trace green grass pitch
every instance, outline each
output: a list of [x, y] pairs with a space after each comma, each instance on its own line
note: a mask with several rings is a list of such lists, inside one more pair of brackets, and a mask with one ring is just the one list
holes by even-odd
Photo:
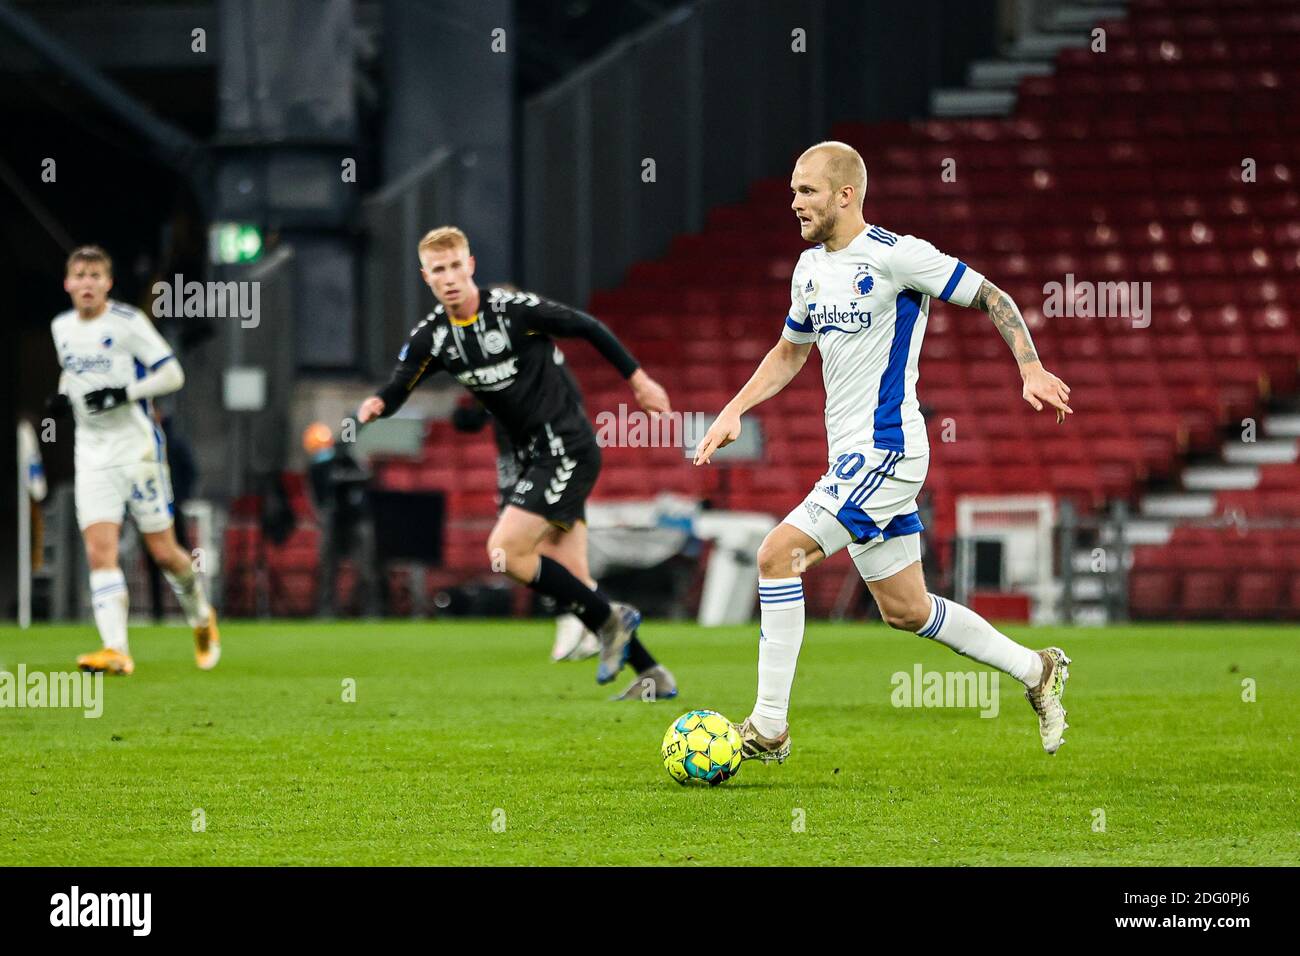
[[[1215, 865], [1293, 864], [1300, 856], [1300, 628], [1260, 625], [1133, 626], [1100, 630], [1008, 628], [1030, 646], [1062, 645], [1074, 660], [1066, 697], [1071, 727], [1057, 756], [1042, 753], [1032, 714], [1013, 680], [1002, 678], [999, 716], [982, 719], [976, 709], [894, 708], [890, 675], [914, 669], [972, 671], [978, 666], [934, 643], [873, 624], [810, 624], [794, 689], [791, 758], [784, 766], [748, 764], [721, 788], [680, 788], [664, 772], [657, 751], [668, 722], [689, 708], [708, 707], [738, 719], [749, 711], [755, 684], [757, 626], [705, 630], [690, 624], [649, 621], [641, 636], [678, 675], [682, 696], [653, 704], [608, 702], [610, 690], [594, 684], [594, 661], [555, 665], [548, 661], [550, 622], [231, 622], [223, 624], [225, 658], [211, 674], [195, 670], [187, 629], [134, 628], [135, 676], [105, 680], [105, 713], [97, 721], [70, 710], [0, 709], [0, 865], [461, 864], [908, 864]], [[0, 630], [0, 669], [61, 670], [96, 643], [90, 626]], [[1255, 680], [1255, 702], [1242, 700], [1245, 678]], [[344, 679], [355, 681], [355, 702], [343, 702]]]

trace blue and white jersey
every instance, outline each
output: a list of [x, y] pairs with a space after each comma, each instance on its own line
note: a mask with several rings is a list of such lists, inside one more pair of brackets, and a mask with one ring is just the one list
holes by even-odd
[[78, 470], [116, 467], [141, 462], [161, 462], [164, 457], [161, 434], [150, 418], [148, 401], [129, 402], [93, 415], [86, 411], [83, 396], [104, 387], [123, 387], [170, 360], [175, 361], [173, 351], [145, 314], [136, 308], [110, 299], [102, 314], [84, 320], [75, 309], [66, 311], [52, 319], [51, 332], [61, 365], [60, 390], [71, 398], [75, 421], [75, 466]]
[[912, 235], [899, 236], [870, 224], [845, 247], [832, 253], [819, 244], [801, 254], [792, 278], [790, 311], [782, 336], [795, 344], [817, 343], [822, 356], [829, 460], [875, 448], [905, 459], [928, 455], [928, 438], [917, 400], [918, 361], [932, 296], [969, 306], [985, 277]]

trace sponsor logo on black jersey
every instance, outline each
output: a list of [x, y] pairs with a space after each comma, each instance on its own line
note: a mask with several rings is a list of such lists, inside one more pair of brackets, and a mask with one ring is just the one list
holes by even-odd
[[456, 375], [457, 380], [468, 387], [477, 389], [498, 390], [508, 386], [517, 374], [518, 357], [512, 357], [501, 362], [491, 365], [461, 372]]

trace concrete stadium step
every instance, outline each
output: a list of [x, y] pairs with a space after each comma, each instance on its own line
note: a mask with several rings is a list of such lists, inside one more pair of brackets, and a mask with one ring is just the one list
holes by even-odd
[[[967, 70], [967, 89], [935, 89], [931, 94], [931, 112], [936, 117], [1010, 116], [1016, 107], [1018, 85], [1026, 77], [1051, 75], [1055, 70], [1055, 60], [1063, 49], [1087, 47], [1091, 41], [1091, 29], [1102, 19], [1117, 19], [1125, 16], [1126, 8], [1122, 0], [1077, 0], [1055, 7], [1047, 17], [1038, 20], [1037, 26], [1026, 29], [1000, 58], [975, 61]], [[1031, 21], [1025, 18], [1021, 23], [1028, 25]]]
[[1107, 609], [1101, 605], [1084, 605], [1073, 608], [1073, 624], [1077, 626], [1102, 627], [1110, 623], [1109, 615]]
[[1288, 413], [1284, 414], [1274, 414], [1267, 417], [1264, 424], [1264, 433], [1271, 438], [1300, 438], [1300, 413]]
[[[1127, 546], [1144, 545], [1162, 545], [1167, 544], [1172, 535], [1174, 524], [1166, 520], [1161, 520], [1155, 516], [1144, 513], [1141, 517], [1137, 517], [1131, 520], [1126, 524], [1124, 532], [1124, 541]], [[1213, 508], [1213, 500], [1211, 500], [1211, 512]]]
[[971, 65], [968, 71], [968, 83], [971, 88], [989, 90], [987, 89], [1015, 90], [1022, 79], [1032, 76], [1046, 76], [1054, 73], [1055, 65], [1049, 61], [1019, 60], [1009, 60], [1000, 59], [977, 61]]
[[[1080, 587], [1082, 579], [1076, 578], [1071, 602], [1074, 620], [1073, 624], [1089, 626], [1109, 624], [1109, 612], [1102, 600], [1104, 593], [1100, 576], [1093, 576], [1092, 580]], [[1064, 586], [1060, 580], [1055, 580], [1047, 596], [1053, 608], [1059, 612], [1064, 604]]]
[[1251, 490], [1259, 485], [1259, 470], [1257, 466], [1249, 465], [1204, 465], [1187, 467], [1182, 474], [1183, 487], [1191, 491]]
[[1010, 90], [960, 89], [938, 89], [931, 92], [931, 114], [937, 117], [951, 117], [1009, 116], [1014, 110], [1017, 94]]
[[1077, 577], [1073, 579], [1073, 593], [1075, 602], [1090, 602], [1101, 601], [1105, 595], [1104, 581], [1100, 575], [1088, 573]]
[[1054, 60], [1062, 50], [1087, 47], [1091, 40], [1088, 30], [1079, 30], [1078, 32], [1060, 33], [1053, 32], [1033, 33], [1020, 37], [1007, 51], [1007, 57], [1019, 60]]
[[1092, 549], [1078, 549], [1073, 553], [1071, 561], [1072, 569], [1076, 575], [1086, 575], [1094, 573], [1093, 568], [1093, 562], [1094, 558]]
[[1103, 2], [1080, 2], [1076, 1], [1056, 8], [1043, 25], [1054, 32], [1078, 30], [1089, 31], [1101, 20], [1123, 19], [1127, 12], [1124, 5], [1115, 3], [1114, 0], [1103, 0]]
[[1271, 438], [1252, 442], [1230, 442], [1224, 446], [1223, 455], [1225, 461], [1231, 464], [1243, 464], [1254, 465], [1295, 463], [1300, 455], [1300, 445], [1295, 438]]
[[1156, 493], [1145, 495], [1141, 500], [1140, 513], [1143, 518], [1156, 519], [1203, 518], [1214, 515], [1216, 496], [1211, 493], [1178, 493]]
[[[1088, 548], [1079, 548], [1074, 553], [1072, 559], [1072, 569], [1078, 578], [1087, 577], [1100, 579], [1099, 572], [1094, 571], [1093, 564], [1095, 559], [1094, 554], [1094, 549]], [[1107, 552], [1106, 561], [1112, 563], [1118, 560], [1115, 550], [1112, 546], [1107, 546], [1103, 549]]]

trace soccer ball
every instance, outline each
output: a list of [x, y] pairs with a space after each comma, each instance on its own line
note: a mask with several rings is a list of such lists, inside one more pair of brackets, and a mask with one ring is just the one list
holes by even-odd
[[677, 718], [666, 731], [662, 745], [662, 757], [666, 770], [679, 784], [686, 785], [692, 782], [708, 783], [712, 787], [722, 783], [738, 773], [742, 760], [742, 741], [737, 731], [723, 715], [709, 710], [693, 710]]

